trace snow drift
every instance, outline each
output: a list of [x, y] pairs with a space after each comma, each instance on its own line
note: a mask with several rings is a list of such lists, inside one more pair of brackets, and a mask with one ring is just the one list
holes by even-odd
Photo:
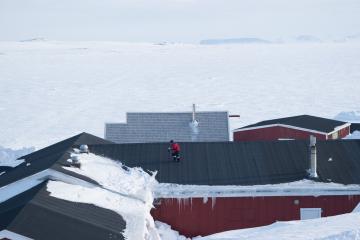
[[91, 154], [76, 154], [81, 164], [81, 169], [66, 167], [66, 169], [88, 177], [98, 182], [101, 186], [96, 186], [92, 187], [72, 184], [56, 181], [50, 181], [46, 187], [53, 197], [59, 198], [70, 201], [93, 204], [100, 207], [109, 209], [121, 215], [126, 222], [126, 229], [124, 234], [128, 240], [134, 239], [159, 240], [159, 236], [156, 230], [154, 221], [150, 214], [153, 201], [152, 190], [153, 186], [157, 184], [154, 175], [150, 175], [139, 168], [127, 168], [120, 163], [106, 158]]
[[315, 219], [284, 222], [278, 222], [267, 226], [247, 229], [229, 231], [204, 237], [198, 237], [192, 239], [194, 240], [241, 240], [246, 239], [257, 240], [261, 240], [265, 239], [270, 240], [307, 240], [311, 239], [316, 240], [360, 240], [360, 213], [351, 213], [330, 217]]

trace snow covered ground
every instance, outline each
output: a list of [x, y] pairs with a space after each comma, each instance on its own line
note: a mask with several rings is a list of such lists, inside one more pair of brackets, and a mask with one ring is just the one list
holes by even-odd
[[210, 236], [193, 238], [193, 240], [241, 240], [245, 239], [258, 240], [265, 240], [263, 239], [272, 240], [325, 240], [360, 240], [360, 213], [357, 212], [330, 217], [315, 219], [296, 221], [282, 222], [278, 222], [267, 226], [261, 227], [238, 230], [229, 231], [212, 235]]
[[125, 111], [191, 111], [191, 103], [196, 103], [199, 110], [228, 110], [232, 113], [241, 115], [241, 120], [231, 120], [232, 128], [266, 119], [307, 113], [330, 118], [343, 111], [359, 110], [360, 94], [360, 43], [265, 44], [207, 46], [201, 45], [170, 44], [166, 45], [107, 42], [58, 42], [36, 41], [32, 42], [0, 42], [0, 147], [17, 148], [33, 146], [37, 149], [84, 131], [103, 137], [104, 122], [118, 122], [125, 121]]

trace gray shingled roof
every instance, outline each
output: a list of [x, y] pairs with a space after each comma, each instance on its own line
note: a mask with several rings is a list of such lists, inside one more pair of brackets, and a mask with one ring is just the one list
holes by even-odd
[[183, 113], [127, 113], [127, 123], [107, 123], [105, 126], [105, 138], [113, 142], [120, 143], [135, 143], [158, 142], [167, 142], [172, 139], [179, 141], [197, 141], [201, 142], [220, 141], [229, 141], [229, 137], [228, 112], [196, 112], [196, 119], [199, 123], [198, 134], [194, 133], [189, 125], [192, 120], [192, 112], [185, 112]]
[[323, 118], [309, 115], [298, 115], [300, 116], [295, 116], [283, 118], [268, 120], [245, 126], [234, 130], [234, 131], [239, 130], [243, 130], [249, 128], [265, 126], [267, 125], [280, 124], [288, 125], [296, 127], [302, 128], [319, 131], [321, 132], [328, 133], [332, 132], [335, 128], [343, 125], [347, 123], [346, 122], [330, 119]]

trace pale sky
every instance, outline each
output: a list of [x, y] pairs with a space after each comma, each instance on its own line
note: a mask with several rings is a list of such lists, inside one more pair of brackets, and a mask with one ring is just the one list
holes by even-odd
[[216, 38], [258, 37], [272, 40], [293, 37], [300, 35], [314, 35], [320, 38], [339, 38], [360, 33], [360, 0], [0, 0], [0, 41], [14, 41], [40, 37], [51, 40], [108, 41], [153, 42], [167, 41], [174, 42], [198, 42], [203, 39]]

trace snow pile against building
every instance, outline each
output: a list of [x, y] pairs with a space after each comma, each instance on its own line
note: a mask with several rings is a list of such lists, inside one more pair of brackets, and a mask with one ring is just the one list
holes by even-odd
[[181, 235], [180, 235], [178, 231], [172, 229], [171, 226], [165, 223], [159, 221], [155, 221], [155, 225], [159, 235], [162, 240], [190, 240], [190, 238], [187, 238]]
[[360, 139], [360, 131], [355, 131], [353, 132], [349, 135], [344, 138], [345, 139]]
[[245, 239], [260, 240], [266, 239], [269, 240], [283, 240], [287, 239], [298, 240], [306, 240], [310, 239], [323, 240], [333, 240], [337, 239], [346, 240], [355, 240], [360, 239], [360, 213], [351, 213], [330, 217], [315, 219], [284, 222], [278, 222], [267, 226], [247, 229], [229, 231], [204, 237], [197, 237], [192, 239], [195, 240], [240, 240]]
[[157, 184], [154, 174], [150, 175], [139, 168], [128, 168], [118, 162], [92, 154], [79, 154], [73, 153], [73, 155], [77, 155], [81, 165], [80, 168], [67, 167], [66, 169], [90, 178], [98, 182], [101, 186], [90, 188], [86, 186], [69, 184], [67, 183], [50, 181], [47, 186], [49, 192], [51, 192], [51, 196], [69, 201], [93, 204], [102, 208], [109, 209], [121, 215], [126, 222], [126, 228], [124, 234], [128, 239], [159, 239], [155, 226], [154, 221], [150, 214], [153, 200], [152, 193], [153, 186]]

